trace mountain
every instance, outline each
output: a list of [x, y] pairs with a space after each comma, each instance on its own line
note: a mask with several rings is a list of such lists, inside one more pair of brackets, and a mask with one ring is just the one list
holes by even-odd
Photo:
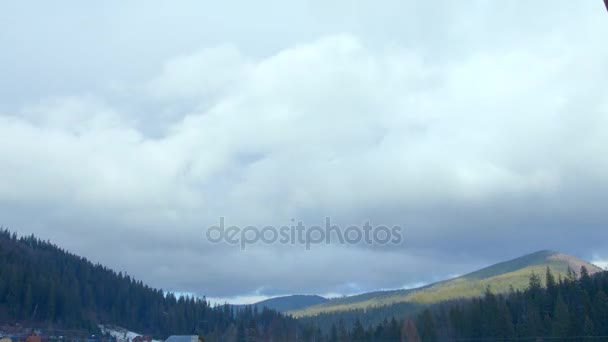
[[439, 282], [415, 289], [384, 291], [379, 291], [335, 299], [319, 304], [288, 312], [296, 317], [312, 316], [321, 313], [327, 313], [384, 306], [399, 303], [407, 303], [427, 305], [453, 299], [478, 297], [482, 295], [488, 287], [495, 293], [505, 293], [512, 289], [526, 289], [531, 273], [544, 274], [548, 266], [556, 277], [566, 278], [569, 271], [579, 272], [581, 266], [585, 266], [589, 273], [593, 274], [602, 271], [602, 269], [581, 259], [554, 251], [543, 250], [481, 269], [459, 277]]
[[[544, 276], [530, 276], [528, 289], [507, 295], [497, 295], [488, 290], [480, 297], [467, 300], [454, 300], [420, 308], [414, 312], [405, 308], [410, 304], [397, 304], [364, 310], [352, 310], [306, 317], [299, 319], [306, 324], [320, 326], [322, 331], [331, 332], [346, 331], [343, 339], [324, 339], [331, 341], [342, 340], [357, 341], [532, 341], [606, 341], [608, 334], [607, 314], [608, 310], [608, 272], [599, 272], [593, 275], [583, 271], [578, 279], [573, 274], [557, 282], [552, 273], [547, 272]], [[544, 288], [541, 283], [543, 277], [547, 281]], [[405, 310], [391, 310], [400, 307]], [[346, 329], [337, 329], [343, 325]], [[401, 318], [397, 322], [394, 317]]]
[[289, 296], [285, 296], [272, 298], [258, 302], [253, 305], [261, 309], [265, 307], [279, 312], [284, 312], [298, 310], [307, 307], [323, 303], [329, 300], [328, 299], [317, 295], [291, 295]]
[[[398, 333], [400, 329], [396, 320], [414, 315], [432, 304], [447, 300], [482, 296], [488, 287], [495, 293], [506, 293], [510, 288], [523, 289], [528, 286], [531, 274], [544, 274], [549, 267], [557, 279], [565, 277], [571, 285], [582, 265], [592, 274], [599, 273], [601, 269], [580, 259], [553, 251], [542, 251], [490, 266], [463, 276], [415, 289], [372, 292], [354, 296], [329, 300], [322, 297], [298, 295], [275, 298], [260, 302], [255, 305], [238, 307], [229, 305], [213, 306], [203, 298], [177, 297], [160, 289], [154, 289], [128, 276], [70, 253], [48, 242], [42, 241], [32, 236], [19, 238], [6, 230], [0, 229], [0, 331], [6, 326], [25, 326], [38, 329], [100, 332], [98, 325], [126, 327], [130, 330], [160, 338], [175, 334], [186, 335], [201, 334], [209, 341], [258, 340], [317, 340], [321, 331], [330, 331], [333, 325], [360, 332], [362, 323], [365, 327], [385, 323]], [[591, 288], [589, 277], [580, 277], [585, 288]], [[275, 310], [285, 311], [301, 319], [296, 320]], [[608, 302], [608, 297], [598, 296], [597, 303]]]

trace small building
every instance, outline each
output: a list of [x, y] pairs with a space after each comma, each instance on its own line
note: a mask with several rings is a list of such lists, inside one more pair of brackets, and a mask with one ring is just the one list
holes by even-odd
[[152, 342], [152, 337], [150, 336], [135, 336], [137, 337], [133, 338], [131, 342]]
[[202, 336], [192, 335], [172, 335], [164, 342], [205, 342], [203, 337]]

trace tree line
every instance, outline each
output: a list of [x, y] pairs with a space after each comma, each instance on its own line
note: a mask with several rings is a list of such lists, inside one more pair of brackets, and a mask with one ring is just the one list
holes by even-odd
[[[488, 287], [483, 297], [464, 300], [453, 300], [420, 310], [418, 314], [405, 316], [400, 320], [386, 318], [379, 324], [363, 326], [361, 317], [356, 317], [352, 329], [347, 329], [342, 319], [332, 325], [329, 332], [312, 337], [316, 341], [344, 342], [349, 341], [396, 341], [419, 342], [452, 341], [608, 341], [608, 272], [601, 272], [591, 276], [583, 265], [579, 277], [570, 269], [566, 277], [555, 277], [548, 266], [543, 277], [531, 273], [528, 289], [522, 291], [512, 289], [506, 294], [495, 294]], [[312, 323], [308, 328], [309, 334], [314, 332]]]
[[98, 264], [93, 264], [84, 258], [72, 254], [47, 241], [42, 241], [33, 236], [19, 237], [6, 229], [0, 229], [0, 323], [19, 323], [26, 326], [45, 329], [83, 329], [92, 333], [99, 333], [98, 324], [110, 324], [125, 327], [143, 334], [163, 339], [170, 335], [196, 335], [211, 336], [215, 339], [242, 340], [257, 338], [287, 340], [298, 333], [299, 327], [295, 319], [269, 309], [248, 306], [236, 308], [230, 305], [213, 305], [204, 298], [179, 296], [152, 288], [124, 274], [115, 272]]
[[70, 253], [46, 241], [42, 241], [33, 236], [19, 237], [5, 229], [0, 229], [0, 322], [26, 324], [32, 327], [51, 329], [82, 329], [98, 334], [98, 324], [113, 324], [162, 339], [170, 335], [203, 335], [207, 341], [311, 341], [319, 342], [374, 341], [406, 341], [410, 342], [457, 341], [595, 341], [608, 340], [608, 271], [590, 276], [583, 266], [578, 277], [571, 269], [567, 276], [556, 278], [548, 267], [543, 276], [531, 274], [527, 290], [513, 290], [505, 294], [495, 294], [489, 287], [483, 297], [464, 300], [455, 300], [428, 307], [402, 303], [389, 306], [325, 314], [299, 319], [266, 308], [260, 309], [256, 306], [213, 305], [204, 298], [179, 296], [152, 288], [124, 274], [116, 272]]

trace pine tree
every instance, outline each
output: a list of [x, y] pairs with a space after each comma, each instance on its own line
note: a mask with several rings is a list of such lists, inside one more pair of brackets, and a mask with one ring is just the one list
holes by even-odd
[[598, 334], [604, 336], [608, 335], [608, 297], [603, 290], [599, 290], [596, 294], [593, 301], [592, 316], [593, 314], [593, 321], [600, 323], [595, 327]]
[[498, 313], [497, 331], [496, 337], [508, 338], [514, 335], [514, 328], [512, 320], [511, 313], [509, 308], [504, 301], [500, 297]]
[[563, 300], [561, 295], [559, 295], [556, 300], [555, 307], [553, 314], [552, 325], [552, 336], [557, 337], [565, 337], [569, 336], [570, 324], [570, 318], [568, 308]]
[[351, 341], [364, 341], [366, 338], [365, 334], [365, 330], [362, 325], [359, 319], [357, 318], [354, 325], [353, 330], [352, 337]]
[[595, 339], [589, 336], [594, 336], [597, 334], [596, 333], [593, 322], [592, 321], [589, 317], [590, 316], [585, 316], [583, 331], [583, 336], [587, 336], [588, 337], [584, 340], [586, 341], [590, 341]]
[[422, 314], [421, 323], [419, 324], [420, 330], [420, 337], [423, 342], [429, 341], [433, 341], [437, 340], [437, 328], [432, 314], [429, 309], [425, 309]]
[[[554, 277], [549, 266], [548, 267], [547, 265], [546, 270], [545, 282], [549, 298], [554, 298], [556, 294], [556, 287], [557, 285]], [[554, 303], [549, 303], [549, 308], [547, 309], [551, 310], [552, 308], [552, 304]]]
[[331, 342], [338, 342], [338, 332], [335, 323], [332, 323], [330, 335], [329, 340]]
[[542, 286], [541, 281], [539, 276], [533, 272], [532, 273], [529, 279], [529, 285], [528, 289], [532, 295], [537, 294], [542, 288]]
[[408, 319], [409, 320], [405, 320], [401, 331], [401, 341], [406, 342], [421, 342], [420, 335], [419, 337], [418, 331], [413, 321]]
[[341, 318], [338, 325], [338, 340], [341, 342], [347, 342], [349, 339], [348, 333], [344, 324], [344, 322]]

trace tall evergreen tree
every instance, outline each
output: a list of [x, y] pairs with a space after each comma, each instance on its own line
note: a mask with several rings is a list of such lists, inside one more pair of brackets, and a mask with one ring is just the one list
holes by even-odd
[[429, 309], [425, 309], [421, 317], [419, 325], [419, 329], [420, 337], [422, 341], [437, 341], [437, 329], [433, 315]]
[[421, 339], [418, 333], [418, 331], [413, 321], [409, 319], [405, 320], [402, 328], [401, 335], [401, 341], [406, 342], [421, 342]]
[[555, 305], [552, 322], [552, 335], [555, 337], [565, 337], [569, 336], [570, 326], [570, 318], [568, 308], [560, 295], [558, 295]]

